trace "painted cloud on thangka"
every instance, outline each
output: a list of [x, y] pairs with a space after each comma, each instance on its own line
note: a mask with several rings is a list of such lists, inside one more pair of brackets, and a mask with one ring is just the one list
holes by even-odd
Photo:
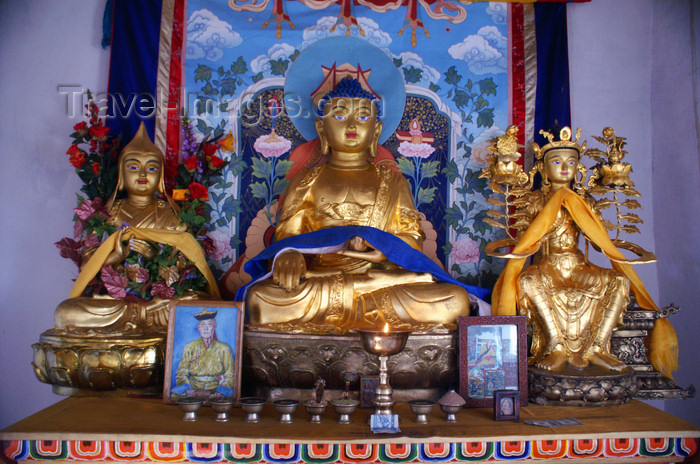
[[206, 9], [200, 9], [191, 14], [187, 24], [187, 42], [186, 57], [189, 59], [205, 58], [212, 61], [216, 61], [222, 58], [224, 54], [224, 48], [232, 48], [240, 45], [243, 41], [242, 37], [238, 33], [234, 31], [230, 24], [221, 20], [214, 14], [210, 11]]
[[477, 34], [468, 36], [460, 43], [454, 44], [448, 49], [448, 53], [455, 59], [467, 61], [470, 71], [477, 75], [504, 73], [507, 72], [507, 40], [496, 27], [491, 25], [480, 28]]

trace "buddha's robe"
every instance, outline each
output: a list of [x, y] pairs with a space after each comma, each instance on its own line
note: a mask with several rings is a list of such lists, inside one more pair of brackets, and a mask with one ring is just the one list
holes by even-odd
[[[83, 267], [67, 299], [60, 303], [54, 314], [54, 330], [79, 333], [84, 332], [100, 332], [110, 334], [116, 334], [137, 331], [143, 332], [156, 331], [164, 332], [167, 328], [169, 305], [170, 300], [155, 298], [149, 301], [129, 301], [112, 298], [106, 295], [98, 295], [91, 297], [81, 296], [86, 286], [100, 271], [106, 260], [115, 248], [119, 232], [115, 232], [93, 251]], [[149, 207], [135, 213], [128, 210], [125, 200], [117, 200], [110, 210], [110, 222], [117, 227], [128, 224], [130, 228], [129, 237], [159, 243], [168, 244], [175, 247], [194, 263], [207, 279], [209, 283], [208, 291], [213, 296], [218, 297], [218, 288], [207, 264], [201, 247], [192, 235], [179, 229], [181, 221], [170, 205], [162, 200], [157, 200]]]
[[[238, 293], [240, 299], [245, 291], [246, 311], [249, 323], [254, 326], [278, 331], [316, 333], [341, 333], [362, 326], [382, 326], [387, 322], [393, 327], [409, 327], [419, 331], [441, 328], [454, 329], [458, 316], [469, 315], [469, 295], [464, 287], [454, 283], [440, 282], [427, 268], [449, 280], [449, 276], [436, 265], [413, 271], [410, 263], [399, 264], [406, 257], [420, 255], [414, 263], [431, 261], [420, 252], [423, 236], [419, 214], [414, 206], [407, 181], [402, 175], [385, 167], [372, 165], [363, 176], [377, 176], [373, 191], [365, 186], [354, 191], [358, 201], [328, 202], [323, 200], [329, 190], [317, 189], [317, 185], [325, 183], [324, 171], [329, 169], [326, 164], [317, 166], [293, 179], [283, 204], [275, 237], [275, 251], [283, 252], [278, 245], [287, 243], [307, 255], [307, 274], [296, 290], [287, 291], [267, 277]], [[384, 252], [389, 261], [380, 265], [335, 253], [354, 235], [362, 235], [363, 230], [374, 230], [395, 240], [383, 239], [377, 234], [363, 237], [371, 246]], [[349, 190], [348, 198], [353, 199], [352, 185], [337, 185], [336, 191]], [[248, 263], [246, 269], [261, 263], [259, 258]], [[383, 248], [391, 242], [392, 251]]]
[[180, 390], [202, 390], [215, 391], [222, 387], [234, 389], [234, 362], [233, 353], [230, 346], [215, 339], [206, 348], [201, 338], [189, 343], [184, 347], [182, 356], [176, 374], [176, 384]]

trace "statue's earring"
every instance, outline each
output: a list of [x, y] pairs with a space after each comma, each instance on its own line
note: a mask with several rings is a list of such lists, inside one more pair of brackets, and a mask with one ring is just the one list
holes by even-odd
[[322, 121], [320, 119], [316, 119], [315, 123], [318, 135], [319, 135], [319, 144], [318, 149], [321, 156], [329, 155], [330, 149], [323, 127]]
[[376, 126], [374, 135], [373, 140], [369, 147], [369, 156], [370, 160], [374, 159], [378, 153], [378, 141], [381, 134], [383, 125], [381, 121], [379, 121]]
[[575, 179], [574, 188], [577, 192], [581, 192], [585, 190], [583, 183], [585, 179], [585, 173], [587, 172], [587, 168], [581, 163], [578, 163], [577, 168], [577, 174]]
[[539, 171], [541, 175], [542, 178], [541, 183], [541, 189], [542, 191], [547, 192], [550, 190], [551, 184], [547, 176], [546, 171], [544, 168], [544, 164], [542, 162], [539, 166]]

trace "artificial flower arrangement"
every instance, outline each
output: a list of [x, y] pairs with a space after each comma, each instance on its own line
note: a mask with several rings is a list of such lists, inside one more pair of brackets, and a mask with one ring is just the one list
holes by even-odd
[[[85, 107], [87, 120], [73, 126], [72, 142], [66, 154], [83, 184], [77, 197], [77, 206], [74, 210], [74, 224], [73, 237], [66, 237], [55, 243], [61, 256], [72, 260], [79, 268], [109, 235], [117, 231], [118, 227], [111, 223], [106, 201], [115, 189], [118, 178], [118, 161], [120, 137], [113, 137], [99, 114], [99, 108], [88, 90], [88, 103]], [[149, 260], [132, 251], [121, 264], [104, 266], [94, 279], [85, 287], [85, 296], [105, 294], [113, 298], [137, 302], [154, 298], [178, 298], [191, 291], [205, 291], [207, 282], [194, 264], [182, 254], [168, 245], [153, 243], [157, 253]], [[181, 220], [199, 241], [208, 256], [215, 250], [212, 241], [207, 235], [209, 219], [208, 190], [219, 178], [228, 162], [215, 154], [220, 150], [230, 149], [233, 145], [231, 136], [218, 143], [214, 140], [197, 143], [188, 120], [183, 120], [183, 159], [175, 171], [166, 169], [166, 175], [175, 180], [174, 198], [179, 202]]]

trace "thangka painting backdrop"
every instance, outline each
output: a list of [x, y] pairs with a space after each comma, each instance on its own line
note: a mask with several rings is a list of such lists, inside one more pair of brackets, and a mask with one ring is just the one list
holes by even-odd
[[[208, 191], [212, 214], [209, 235], [216, 248], [208, 258], [224, 294], [231, 294], [250, 279], [243, 271], [243, 263], [271, 242], [276, 224], [277, 202], [291, 176], [301, 167], [296, 148], [315, 137], [313, 130], [290, 119], [305, 111], [295, 98], [309, 98], [311, 93], [350, 73], [371, 87], [381, 87], [387, 75], [397, 72], [405, 87], [405, 100], [398, 104], [385, 97], [384, 131], [380, 141], [394, 157], [388, 160], [409, 179], [416, 207], [425, 216], [426, 254], [466, 283], [491, 288], [504, 264], [483, 254], [484, 245], [501, 234], [484, 221], [490, 191], [479, 173], [488, 163], [487, 141], [502, 134], [510, 123], [518, 124], [523, 145], [528, 145], [536, 129], [568, 123], [568, 78], [564, 5], [529, 5], [482, 1], [467, 5], [458, 2], [358, 1], [198, 0], [163, 0], [159, 24], [158, 65], [140, 91], [152, 89], [158, 103], [155, 118], [148, 122], [157, 144], [165, 149], [168, 164], [177, 164], [183, 139], [219, 140], [220, 156], [230, 159], [222, 180]], [[120, 0], [115, 0], [111, 80], [116, 80], [120, 24], [135, 14], [133, 4], [120, 13]], [[339, 46], [336, 54], [314, 52], [312, 44], [337, 35], [363, 42], [361, 47]], [[365, 47], [381, 50], [382, 59], [371, 61]], [[286, 82], [290, 73], [303, 76], [304, 85]], [[132, 123], [121, 123], [125, 141]], [[110, 92], [127, 92], [110, 81]], [[542, 78], [562, 80], [537, 86]]]

